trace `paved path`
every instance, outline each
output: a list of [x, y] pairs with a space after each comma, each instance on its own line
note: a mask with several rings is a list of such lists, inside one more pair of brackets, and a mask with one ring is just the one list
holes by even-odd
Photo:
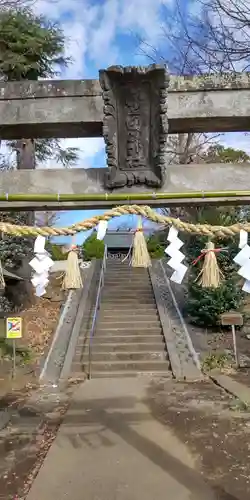
[[155, 500], [216, 500], [214, 496], [204, 483], [195, 468], [195, 460], [185, 446], [173, 434], [168, 427], [161, 424], [152, 416], [147, 401], [147, 390], [151, 382], [146, 376], [135, 379], [103, 379], [88, 381], [78, 387], [74, 395], [71, 406], [26, 500]]

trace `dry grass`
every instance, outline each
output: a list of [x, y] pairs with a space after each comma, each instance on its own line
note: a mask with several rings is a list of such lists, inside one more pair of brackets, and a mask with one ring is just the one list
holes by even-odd
[[39, 357], [44, 354], [45, 351], [50, 342], [51, 337], [57, 324], [60, 311], [61, 302], [52, 302], [47, 299], [39, 299], [38, 302], [22, 312], [23, 322], [23, 335], [22, 344], [24, 344], [31, 349], [32, 353], [35, 358]]

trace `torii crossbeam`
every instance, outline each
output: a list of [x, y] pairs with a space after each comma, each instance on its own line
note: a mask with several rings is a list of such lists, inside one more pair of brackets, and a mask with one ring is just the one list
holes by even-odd
[[[48, 209], [72, 209], [105, 207], [133, 202], [161, 206], [210, 203], [227, 204], [250, 204], [250, 164], [211, 164], [169, 165], [167, 160], [166, 143], [168, 133], [192, 132], [243, 131], [250, 130], [250, 74], [231, 74], [194, 77], [169, 77], [164, 67], [154, 65], [147, 68], [129, 68], [113, 67], [100, 72], [100, 80], [18, 82], [0, 83], [0, 139], [13, 139], [47, 137], [97, 137], [105, 135], [108, 168], [85, 169], [18, 170], [0, 173], [0, 210], [21, 209], [43, 210]], [[28, 199], [28, 195], [34, 195], [33, 199]], [[243, 199], [240, 192], [245, 190]], [[142, 193], [149, 196], [147, 201]], [[119, 200], [119, 193], [124, 196]]]

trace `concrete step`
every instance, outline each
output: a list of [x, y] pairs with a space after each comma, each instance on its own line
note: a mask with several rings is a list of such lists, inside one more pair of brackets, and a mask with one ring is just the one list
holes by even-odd
[[106, 282], [103, 289], [103, 293], [106, 291], [113, 291], [117, 293], [125, 292], [128, 293], [132, 293], [130, 292], [137, 293], [152, 293], [152, 287], [148, 284], [143, 285], [138, 283], [138, 285], [128, 285], [127, 282], [123, 284], [119, 283], [119, 285], [108, 284]]
[[118, 277], [122, 279], [124, 279], [128, 278], [132, 280], [134, 279], [138, 279], [149, 280], [150, 278], [148, 272], [141, 272], [143, 271], [139, 269], [137, 270], [127, 270], [114, 269], [110, 270], [107, 270], [105, 274], [106, 277], [117, 279]]
[[160, 320], [159, 319], [155, 313], [154, 317], [149, 318], [151, 319], [144, 318], [144, 320], [138, 320], [135, 318], [131, 320], [131, 317], [128, 316], [128, 317], [122, 320], [117, 320], [116, 318], [112, 319], [97, 319], [97, 330], [99, 326], [102, 329], [118, 329], [123, 328], [128, 329], [130, 326], [135, 329], [136, 328], [141, 328], [139, 329], [148, 328], [152, 328], [156, 327], [161, 326]]
[[[153, 314], [143, 314], [133, 315], [129, 313], [125, 314], [115, 312], [112, 314], [106, 314], [100, 313], [98, 316], [95, 329], [96, 328], [105, 326], [107, 321], [112, 327], [112, 322], [126, 322], [128, 327], [132, 326], [135, 327], [139, 326], [140, 327], [139, 323], [147, 321], [158, 321], [158, 316], [156, 311], [154, 311]], [[86, 329], [86, 328], [90, 330], [92, 324], [86, 324], [82, 323], [82, 330]]]
[[[123, 280], [121, 276], [117, 276], [115, 280], [109, 280], [107, 277], [104, 283], [105, 288], [106, 287], [108, 286], [109, 288], [114, 287], [125, 287], [129, 289], [133, 289], [135, 287], [143, 288], [144, 287], [150, 288], [152, 289], [151, 283], [147, 280], [137, 279], [139, 280], [131, 280], [125, 277], [124, 278]], [[116, 284], [113, 282], [116, 281]]]
[[[155, 322], [155, 324], [149, 325], [147, 322], [143, 324], [134, 324], [132, 325], [129, 323], [112, 324], [108, 325], [101, 322], [96, 325], [95, 331], [95, 335], [101, 334], [102, 331], [104, 336], [108, 334], [113, 335], [124, 335], [143, 334], [147, 335], [148, 334], [156, 335], [154, 334], [162, 334], [162, 329], [159, 323]], [[90, 327], [87, 331], [91, 331]]]
[[145, 298], [139, 295], [136, 297], [132, 297], [134, 298], [129, 299], [129, 297], [122, 298], [116, 297], [102, 297], [101, 300], [101, 307], [104, 305], [108, 304], [112, 304], [114, 309], [123, 304], [128, 308], [134, 309], [136, 305], [136, 308], [141, 305], [145, 306], [146, 305], [155, 305], [155, 301], [153, 297], [149, 297]]
[[126, 290], [128, 291], [121, 290], [117, 291], [113, 289], [108, 289], [104, 290], [101, 298], [101, 302], [104, 301], [109, 298], [113, 300], [121, 299], [125, 300], [128, 299], [132, 300], [133, 299], [138, 300], [136, 299], [140, 298], [140, 300], [153, 300], [154, 298], [152, 291], [138, 291], [138, 292], [134, 290], [132, 291]]
[[113, 262], [107, 261], [107, 269], [122, 268], [120, 269], [136, 270], [147, 271], [147, 268], [141, 267], [134, 267], [130, 264], [129, 259], [128, 259], [123, 262], [122, 261], [118, 262]]
[[[145, 361], [145, 363], [149, 363], [152, 361], [167, 361], [167, 354], [164, 350], [161, 352], [112, 352], [114, 351], [104, 353], [104, 352], [99, 353], [94, 350], [92, 353], [92, 362], [104, 362], [111, 363], [121, 361], [127, 362], [134, 361], [136, 362], [141, 361]], [[81, 358], [83, 364], [88, 362], [89, 357], [88, 353], [84, 353]]]
[[132, 292], [137, 294], [138, 293], [152, 293], [152, 288], [151, 286], [147, 284], [143, 286], [138, 284], [137, 286], [131, 285], [130, 287], [127, 283], [123, 285], [124, 284], [119, 283], [119, 285], [112, 285], [105, 283], [103, 290], [103, 294], [104, 293], [108, 291], [110, 292], [121, 293], [130, 293]]
[[[124, 312], [126, 313], [121, 312], [113, 311], [115, 312], [109, 311], [108, 313], [100, 311], [98, 314], [96, 325], [105, 326], [107, 322], [112, 326], [113, 322], [125, 323], [128, 327], [132, 325], [133, 327], [140, 324], [141, 322], [145, 323], [146, 320], [148, 322], [157, 321], [159, 325], [159, 317], [157, 312], [158, 311], [154, 310], [150, 312], [142, 313], [138, 312], [137, 314], [129, 312]], [[84, 331], [91, 328], [92, 322], [82, 322], [81, 331]]]
[[[125, 336], [123, 337], [134, 335], [146, 335], [144, 336], [152, 335], [150, 336], [162, 335], [162, 330], [161, 326], [156, 326], [148, 328], [144, 327], [135, 327], [137, 326], [130, 327], [130, 325], [118, 328], [108, 327], [104, 327], [100, 324], [97, 324], [94, 333], [94, 337], [101, 336]], [[83, 327], [83, 334], [87, 337], [90, 335], [91, 329], [89, 326], [84, 329]]]
[[112, 273], [118, 272], [130, 274], [138, 274], [147, 276], [149, 275], [148, 270], [149, 269], [141, 268], [134, 268], [131, 266], [120, 266], [116, 265], [118, 266], [107, 266], [106, 269], [106, 273]]
[[129, 318], [129, 321], [133, 322], [136, 321], [141, 321], [145, 320], [145, 319], [149, 321], [155, 318], [158, 318], [158, 314], [156, 309], [153, 310], [140, 312], [142, 311], [127, 311], [123, 312], [119, 311], [119, 312], [116, 311], [112, 312], [111, 310], [107, 311], [104, 311], [100, 310], [98, 315], [98, 319], [99, 321], [106, 320], [111, 321], [117, 319], [120, 321], [123, 321]]
[[[119, 308], [115, 308], [115, 310], [118, 314], [124, 314], [128, 313], [132, 315], [141, 314], [147, 314], [145, 313], [151, 314], [157, 310], [156, 304], [146, 304], [148, 305], [139, 304], [138, 308], [136, 303], [136, 308], [137, 309], [128, 307], [126, 309], [126, 303], [125, 306], [121, 303]], [[101, 304], [99, 311], [101, 313], [105, 312], [105, 314], [111, 314], [114, 310], [114, 309], [110, 304]]]
[[[123, 302], [120, 302], [115, 309], [117, 313], [118, 312], [128, 311], [130, 313], [134, 311], [137, 312], [151, 311], [155, 311], [156, 310], [156, 306], [155, 302], [153, 302], [149, 304], [141, 304], [137, 302], [136, 303], [136, 311], [134, 307], [132, 308], [127, 304]], [[100, 310], [101, 311], [114, 311], [114, 308], [113, 303], [109, 302], [105, 303], [101, 303]]]
[[[145, 352], [145, 353], [150, 352], [166, 352], [165, 345], [162, 338], [162, 341], [149, 342], [141, 343], [137, 342], [131, 343], [127, 342], [127, 343], [96, 343], [98, 342], [92, 344], [92, 351], [95, 353], [119, 352], [118, 353], [124, 352], [128, 353], [140, 352], [140, 353]], [[76, 349], [76, 354], [81, 353], [88, 351], [88, 345], [84, 344], [80, 348], [79, 344]]]
[[153, 296], [153, 294], [152, 290], [147, 290], [141, 291], [137, 293], [137, 291], [133, 289], [131, 290], [126, 290], [120, 289], [122, 290], [116, 291], [117, 290], [111, 288], [105, 289], [105, 286], [102, 293], [101, 301], [106, 299], [107, 298], [115, 298], [134, 298], [136, 299], [139, 295], [141, 299], [142, 298], [146, 298], [145, 299], [154, 297]]
[[124, 262], [121, 260], [108, 258], [107, 261], [107, 266], [112, 266], [110, 267], [117, 266], [131, 267], [130, 268], [132, 267], [129, 265], [129, 260], [124, 261]]
[[134, 267], [129, 263], [129, 259], [128, 259], [123, 262], [121, 261], [117, 262], [119, 261], [107, 261], [107, 269], [119, 268], [131, 270], [140, 270], [147, 271], [147, 268], [139, 267]]
[[126, 277], [132, 281], [135, 280], [142, 280], [149, 281], [150, 279], [149, 273], [145, 273], [128, 270], [120, 270], [116, 269], [118, 270], [110, 270], [106, 271], [105, 277], [108, 278], [112, 278], [116, 280], [121, 277], [121, 279], [126, 279]]
[[103, 292], [107, 290], [119, 290], [130, 291], [130, 292], [134, 290], [143, 291], [143, 290], [152, 292], [152, 286], [148, 283], [144, 283], [140, 282], [136, 283], [131, 283], [131, 285], [126, 281], [128, 280], [124, 280], [124, 282], [122, 281], [119, 282], [119, 285], [115, 285], [110, 283], [105, 282], [104, 285]]
[[[172, 379], [172, 374], [170, 370], [166, 369], [164, 371], [156, 370], [158, 371], [143, 372], [139, 372], [135, 370], [123, 371], [115, 371], [107, 372], [109, 371], [100, 372], [102, 371], [96, 372], [91, 372], [91, 379], [101, 378], [105, 378], [109, 379], [114, 378], [132, 378], [145, 376], [146, 377], [154, 377], [168, 379]], [[87, 377], [83, 371], [74, 371], [73, 374], [75, 379], [81, 380]]]
[[[162, 340], [164, 343], [164, 339], [161, 333], [152, 334], [152, 331], [149, 331], [149, 333], [145, 335], [146, 334], [132, 334], [128, 333], [127, 335], [103, 335], [95, 334], [92, 340], [93, 344], [128, 344], [145, 344], [159, 342]], [[81, 342], [83, 343], [78, 343], [78, 346], [84, 346], [85, 342]], [[88, 341], [88, 339], [85, 340]]]
[[149, 275], [148, 274], [142, 275], [137, 275], [125, 273], [121, 273], [117, 272], [118, 273], [106, 273], [104, 278], [105, 282], [107, 281], [109, 282], [118, 284], [120, 281], [120, 276], [122, 279], [122, 281], [126, 281], [132, 284], [135, 283], [151, 283], [151, 280]]
[[143, 335], [148, 336], [146, 335], [153, 336], [162, 335], [162, 328], [160, 327], [148, 328], [133, 328], [104, 328], [98, 325], [95, 331], [95, 337], [100, 336], [116, 336]]
[[123, 302], [130, 304], [129, 308], [130, 308], [132, 303], [134, 307], [138, 300], [140, 304], [154, 303], [155, 305], [155, 300], [152, 294], [129, 294], [123, 295], [125, 294], [115, 293], [113, 290], [112, 293], [104, 293], [106, 294], [101, 297], [101, 304], [106, 303], [111, 301], [114, 303], [125, 303]]
[[[126, 372], [127, 371], [147, 372], [156, 371], [167, 371], [169, 368], [169, 361], [167, 360], [161, 361], [163, 360], [146, 361], [115, 361], [111, 362], [93, 361], [91, 364], [92, 372], [103, 372], [122, 371]], [[88, 369], [88, 365], [83, 364], [82, 367], [84, 371]], [[76, 371], [81, 371], [80, 369]]]
[[104, 282], [110, 282], [123, 283], [128, 282], [130, 283], [132, 287], [134, 283], [137, 284], [137, 283], [146, 284], [151, 284], [151, 280], [150, 280], [149, 276], [143, 275], [132, 275], [124, 273], [116, 272], [118, 273], [106, 274], [104, 278]]

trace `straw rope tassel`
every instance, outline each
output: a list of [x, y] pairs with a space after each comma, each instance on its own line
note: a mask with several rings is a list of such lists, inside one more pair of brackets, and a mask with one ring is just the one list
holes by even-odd
[[200, 285], [204, 288], [217, 288], [221, 285], [221, 281], [224, 276], [219, 268], [216, 255], [214, 243], [210, 241], [206, 244], [206, 248], [204, 251], [205, 255], [204, 257], [204, 261], [202, 269], [197, 279], [199, 285]]
[[147, 268], [152, 265], [151, 264], [151, 260], [148, 252], [147, 245], [143, 232], [142, 223], [142, 219], [143, 218], [139, 217], [138, 226], [134, 236], [133, 243], [132, 263], [132, 267], [142, 267]]
[[62, 289], [65, 290], [76, 289], [80, 289], [84, 286], [83, 285], [79, 263], [78, 256], [77, 247], [74, 242], [75, 238], [73, 238], [72, 241], [71, 247], [68, 254], [67, 265], [66, 271], [64, 277], [62, 285]]

